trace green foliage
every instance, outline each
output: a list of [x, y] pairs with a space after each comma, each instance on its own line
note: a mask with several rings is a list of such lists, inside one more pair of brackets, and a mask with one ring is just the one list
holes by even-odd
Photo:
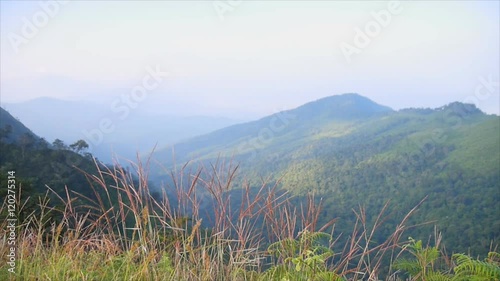
[[428, 246], [424, 248], [422, 246], [422, 240], [416, 241], [410, 237], [410, 242], [405, 245], [405, 249], [415, 258], [411, 259], [406, 259], [402, 258], [394, 262], [393, 268], [402, 270], [406, 272], [411, 276], [412, 280], [438, 280], [447, 276], [442, 273], [436, 271], [435, 264], [440, 255], [437, 247], [432, 247]]
[[[447, 234], [444, 241], [452, 252], [469, 252], [475, 255], [486, 255], [489, 244], [500, 244], [500, 206], [499, 202], [500, 172], [500, 120], [498, 116], [485, 115], [473, 106], [455, 103], [436, 109], [414, 109], [398, 111], [385, 111], [374, 104], [367, 104], [349, 96], [341, 96], [335, 99], [308, 104], [280, 115], [285, 121], [274, 115], [257, 121], [231, 127], [175, 145], [175, 163], [182, 165], [190, 160], [200, 166], [213, 162], [219, 157], [224, 161], [238, 162], [240, 169], [237, 178], [240, 185], [246, 181], [258, 186], [263, 178], [268, 178], [300, 198], [311, 191], [324, 199], [324, 212], [320, 218], [322, 224], [332, 217], [338, 217], [342, 224], [336, 229], [345, 233], [351, 229], [355, 221], [348, 210], [360, 206], [367, 207], [367, 223], [374, 223], [377, 213], [387, 201], [392, 201], [388, 211], [400, 216], [408, 206], [415, 206], [422, 198], [429, 196], [421, 209], [408, 223], [432, 222], [429, 226], [411, 230], [408, 234], [417, 237], [422, 237], [431, 231], [434, 224]], [[379, 243], [396, 226], [396, 222], [389, 220], [382, 231], [374, 239]], [[367, 115], [358, 115], [345, 112], [346, 107], [353, 112], [360, 108], [367, 110]], [[152, 171], [156, 181], [160, 182], [165, 175]], [[160, 161], [173, 158], [161, 155]], [[166, 166], [175, 164], [167, 161]], [[373, 112], [370, 108], [381, 109]], [[281, 129], [273, 131], [276, 126]]]
[[79, 140], [69, 146], [72, 150], [78, 153], [79, 153], [89, 148], [89, 145], [84, 141], [86, 140]]
[[441, 270], [436, 269], [435, 263], [441, 258], [438, 248], [429, 246], [422, 248], [422, 240], [416, 241], [410, 237], [410, 242], [403, 248], [415, 258], [411, 259], [400, 258], [393, 263], [393, 268], [403, 270], [409, 274], [410, 280], [419, 281], [491, 281], [500, 280], [500, 254], [491, 251], [485, 261], [475, 260], [468, 255], [460, 254], [453, 254], [452, 259], [455, 265], [450, 268], [446, 268]]
[[25, 136], [27, 135], [34, 136], [32, 137], [37, 138], [32, 131], [22, 124], [19, 120], [15, 118], [7, 111], [0, 107], [0, 141], [7, 143], [18, 143], [23, 135]]
[[487, 259], [485, 261], [475, 260], [468, 256], [463, 254], [454, 254], [452, 259], [456, 262], [456, 266], [454, 268], [455, 276], [454, 280], [488, 281], [500, 280], [500, 265], [499, 260], [500, 254], [495, 252], [490, 252]]
[[8, 124], [4, 126], [6, 127], [0, 128], [0, 140], [7, 139], [8, 139], [10, 135], [12, 132], [12, 125]]
[[51, 144], [53, 145], [55, 149], [62, 150], [67, 148], [67, 147], [62, 140], [58, 139], [55, 139], [53, 143]]
[[311, 232], [304, 230], [297, 239], [288, 239], [276, 242], [272, 244], [268, 247], [268, 252], [274, 257], [276, 265], [267, 270], [263, 277], [274, 280], [344, 280], [334, 272], [329, 271], [327, 264], [327, 260], [333, 256], [333, 251], [324, 245], [324, 240], [328, 241], [332, 239], [331, 235], [319, 232]]
[[[360, 280], [367, 275], [374, 280], [379, 279], [379, 262], [384, 252], [399, 245], [400, 230], [395, 230], [394, 235], [388, 238], [389, 244], [377, 245], [370, 238], [376, 228], [365, 228], [360, 232], [356, 229], [351, 233], [352, 242], [338, 259], [334, 259], [332, 235], [326, 233], [314, 231], [317, 220], [307, 221], [306, 217], [316, 218], [323, 212], [312, 197], [305, 211], [299, 216], [290, 201], [281, 202], [271, 191], [252, 200], [249, 189], [245, 191], [246, 199], [239, 211], [237, 224], [232, 216], [224, 188], [231, 185], [230, 179], [226, 183], [223, 175], [216, 172], [207, 180], [199, 178], [200, 173], [188, 178], [193, 181], [185, 183], [189, 188], [178, 187], [174, 191], [182, 196], [174, 207], [166, 196], [155, 199], [149, 191], [146, 177], [135, 181], [122, 167], [104, 167], [98, 165], [96, 175], [87, 174], [89, 187], [94, 193], [96, 199], [84, 202], [76, 200], [80, 193], [67, 191], [67, 197], [56, 195], [54, 199], [62, 201], [61, 216], [55, 219], [52, 215], [55, 210], [50, 204], [49, 194], [40, 198], [35, 211], [29, 213], [19, 225], [18, 261], [15, 276], [7, 272], [7, 262], [0, 263], [0, 280], [30, 280], [38, 278], [44, 280], [243, 280], [255, 281], [274, 280], [304, 281], [323, 280]], [[456, 256], [457, 265], [454, 276], [446, 273], [453, 270], [439, 271], [435, 265], [439, 255], [436, 247], [423, 247], [421, 241], [412, 241], [402, 249], [413, 256], [414, 260], [399, 260], [395, 266], [412, 273], [414, 280], [491, 280], [497, 279], [499, 255], [492, 252], [485, 262], [478, 262], [466, 257]], [[215, 220], [219, 222], [210, 230], [202, 229], [200, 216], [186, 210], [200, 210], [195, 188], [197, 184], [206, 184], [213, 197]], [[283, 235], [283, 229], [300, 221], [307, 226], [298, 234]], [[255, 223], [251, 206], [264, 216], [265, 222], [262, 227]], [[279, 230], [267, 236], [262, 234], [267, 224], [276, 224]], [[6, 238], [6, 222], [0, 222], [0, 237]], [[0, 258], [4, 259], [8, 250], [5, 244], [0, 244]], [[366, 215], [360, 211], [357, 216], [364, 226]], [[271, 257], [271, 268], [263, 267], [267, 257]], [[136, 174], [145, 175], [144, 171], [139, 166]], [[277, 242], [267, 246], [266, 239]], [[0, 213], [4, 213], [5, 204], [1, 204]], [[63, 153], [75, 154], [69, 151], [56, 151]], [[288, 233], [296, 233], [293, 227]], [[278, 213], [287, 216], [286, 220]], [[296, 239], [285, 239], [291, 236]]]
[[[368, 116], [358, 113], [344, 117], [325, 111], [321, 103], [295, 111], [302, 118], [292, 119], [270, 142], [241, 150], [236, 156], [244, 175], [249, 175], [249, 181], [257, 182], [263, 172], [274, 173], [273, 184], [281, 176], [281, 186], [296, 194], [293, 199], [271, 192], [264, 195], [265, 184], [253, 194], [253, 188], [230, 190], [233, 175], [237, 186], [244, 186], [234, 169], [227, 178], [215, 168], [206, 179], [197, 174], [186, 176], [187, 188], [182, 183], [184, 179], [171, 181], [176, 188], [163, 195], [151, 196], [147, 177], [136, 180], [124, 168], [95, 165], [91, 155], [82, 156], [69, 150], [61, 140], [54, 141], [55, 150], [14, 120], [0, 131], [0, 181], [5, 183], [7, 170], [15, 170], [23, 194], [19, 230], [22, 235], [17, 279], [76, 280], [324, 280], [356, 279], [361, 275], [370, 274], [370, 278], [377, 278], [384, 253], [399, 245], [400, 230], [405, 228], [389, 217], [380, 218], [377, 213], [389, 198], [394, 203], [386, 210], [396, 216], [404, 216], [402, 212], [429, 194], [428, 199], [415, 217], [405, 223], [436, 221], [447, 234], [451, 250], [466, 249], [480, 253], [500, 240], [500, 229], [498, 197], [500, 154], [496, 149], [500, 140], [498, 117], [485, 116], [469, 107], [456, 104], [437, 110], [391, 112], [368, 103], [362, 106], [374, 109]], [[492, 252], [483, 262], [462, 254], [455, 254], [452, 259], [455, 264], [446, 266], [437, 246], [423, 246], [421, 241], [411, 240], [402, 250], [412, 257], [399, 258], [392, 267], [407, 273], [412, 280], [500, 280], [499, 254]], [[312, 223], [307, 223], [304, 214], [299, 220], [296, 208], [310, 190], [323, 197], [324, 209], [314, 209]], [[310, 225], [325, 225], [334, 217], [340, 217], [335, 230], [351, 234], [337, 240], [347, 250], [334, 259], [332, 237]], [[261, 127], [274, 120], [270, 117], [249, 126], [236, 126], [238, 137], [227, 150], [240, 146], [243, 139], [257, 141]], [[216, 136], [233, 137], [233, 127], [210, 136], [204, 158], [209, 160], [220, 143]], [[200, 213], [208, 213], [213, 222], [209, 230], [202, 230]], [[78, 141], [69, 147], [79, 153], [87, 147], [84, 141]], [[351, 216], [349, 210], [356, 205], [364, 205], [362, 215]], [[262, 260], [270, 254], [272, 266], [265, 271]], [[0, 279], [7, 281], [9, 277], [1, 264]], [[192, 152], [187, 145], [176, 151], [186, 155]], [[5, 243], [0, 246], [1, 257], [6, 258]], [[206, 186], [205, 193], [197, 193], [198, 184]], [[418, 228], [414, 233], [427, 233], [427, 228]], [[1, 227], [0, 239], [5, 239], [5, 227]], [[175, 202], [168, 201], [172, 194], [178, 194]], [[149, 174], [138, 167], [137, 175]], [[358, 233], [358, 223], [363, 224], [364, 230]], [[198, 138], [196, 144], [204, 144], [204, 138]], [[393, 243], [384, 244], [388, 236]], [[6, 209], [0, 209], [0, 214], [5, 215]], [[278, 241], [268, 246], [266, 241]], [[5, 189], [0, 195], [4, 199]]]

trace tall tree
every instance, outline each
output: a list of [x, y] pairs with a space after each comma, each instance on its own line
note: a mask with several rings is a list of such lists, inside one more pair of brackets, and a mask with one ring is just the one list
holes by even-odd
[[69, 146], [72, 150], [78, 153], [85, 150], [89, 148], [89, 145], [83, 140], [81, 139], [77, 141]]
[[66, 149], [66, 146], [63, 141], [59, 139], [55, 139], [53, 143], [52, 144], [56, 149], [61, 150]]
[[4, 138], [8, 138], [9, 136], [12, 132], [12, 126], [8, 124], [6, 125], [5, 126], [5, 127], [0, 129], [0, 140]]
[[36, 143], [37, 140], [36, 139], [33, 135], [29, 133], [25, 133], [20, 137], [19, 142], [21, 149], [22, 154], [22, 158], [24, 159], [26, 150], [29, 149], [33, 148], [33, 147]]

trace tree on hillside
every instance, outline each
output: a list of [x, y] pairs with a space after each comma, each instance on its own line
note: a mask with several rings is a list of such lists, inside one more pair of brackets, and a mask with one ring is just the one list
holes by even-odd
[[0, 129], [0, 140], [4, 138], [8, 138], [8, 137], [12, 132], [12, 126], [8, 124], [9, 125], [5, 125], [5, 127]]
[[38, 144], [36, 144], [38, 148], [43, 149], [47, 149], [49, 145], [49, 144], [46, 140], [45, 138], [40, 138], [37, 143]]
[[32, 134], [28, 133], [24, 133], [19, 139], [19, 144], [21, 148], [22, 156], [23, 160], [24, 159], [26, 150], [32, 149], [36, 143], [37, 141], [37, 139]]
[[53, 143], [52, 144], [55, 148], [56, 149], [61, 150], [66, 149], [66, 146], [63, 141], [59, 139], [55, 139]]
[[89, 145], [83, 140], [81, 139], [77, 141], [69, 146], [72, 150], [78, 153], [89, 148]]

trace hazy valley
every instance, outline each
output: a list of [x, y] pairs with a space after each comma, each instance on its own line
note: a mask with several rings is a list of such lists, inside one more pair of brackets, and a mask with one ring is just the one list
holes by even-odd
[[[499, 244], [500, 234], [499, 202], [500, 176], [500, 118], [495, 115], [487, 115], [472, 105], [455, 102], [436, 109], [407, 109], [396, 111], [356, 94], [344, 94], [313, 101], [297, 108], [277, 113], [254, 121], [232, 125], [216, 130], [210, 128], [222, 127], [221, 120], [207, 127], [195, 117], [191, 122], [175, 122], [176, 127], [186, 133], [173, 134], [178, 138], [183, 135], [186, 140], [167, 146], [158, 146], [152, 155], [143, 155], [141, 159], [129, 159], [134, 162], [141, 161], [147, 166], [148, 179], [138, 170], [129, 174], [141, 181], [146, 179], [155, 198], [161, 198], [163, 192], [176, 208], [181, 205], [178, 191], [198, 192], [200, 222], [204, 228], [216, 227], [217, 220], [212, 210], [217, 205], [210, 191], [193, 182], [191, 176], [196, 175], [202, 181], [208, 181], [218, 173], [231, 173], [228, 186], [218, 195], [225, 197], [229, 207], [235, 214], [242, 211], [244, 194], [250, 198], [259, 198], [264, 184], [297, 206], [305, 204], [308, 195], [314, 195], [317, 204], [321, 201], [322, 209], [315, 219], [320, 226], [336, 218], [336, 233], [344, 244], [357, 220], [352, 211], [361, 206], [366, 214], [365, 223], [370, 225], [376, 222], [379, 213], [387, 202], [385, 223], [371, 239], [373, 243], [381, 243], [397, 228], [397, 220], [425, 199], [417, 211], [406, 223], [425, 225], [408, 230], [408, 235], [425, 239], [433, 233], [435, 226], [442, 233], [444, 243], [449, 251], [485, 255], [491, 246]], [[90, 190], [82, 172], [98, 173], [90, 155], [82, 156], [68, 148], [56, 148], [39, 137], [50, 139], [58, 135], [55, 129], [71, 125], [63, 123], [58, 127], [46, 122], [56, 117], [76, 124], [78, 120], [61, 117], [71, 112], [36, 112], [38, 121], [47, 126], [30, 130], [48, 134], [36, 135], [2, 108], [3, 150], [0, 166], [3, 172], [15, 168], [31, 193], [43, 195], [47, 185], [62, 196], [66, 187], [89, 198], [95, 198], [96, 194]], [[125, 149], [133, 150], [125, 145], [136, 138], [151, 149], [164, 136], [163, 142], [176, 130], [160, 117], [141, 116], [139, 123], [131, 122], [122, 141]], [[34, 112], [27, 102], [16, 107], [17, 112]], [[66, 139], [77, 136], [78, 131], [62, 130]], [[190, 207], [184, 210], [183, 216], [192, 216], [194, 210]], [[124, 164], [132, 171], [138, 169], [134, 165]], [[165, 135], [159, 124], [165, 124]], [[189, 134], [201, 134], [188, 139]], [[25, 135], [33, 135], [29, 141]]]
[[210, 281], [500, 281], [500, 28], [500, 1], [248, 1], [226, 0], [196, 1], [0, 1], [0, 280]]

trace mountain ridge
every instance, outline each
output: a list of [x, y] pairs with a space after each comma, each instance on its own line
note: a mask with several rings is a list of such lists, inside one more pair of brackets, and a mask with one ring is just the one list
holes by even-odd
[[[312, 101], [292, 109], [279, 112], [256, 120], [229, 126], [204, 135], [200, 135], [169, 146], [156, 152], [169, 151], [167, 158], [171, 158], [175, 155], [178, 160], [183, 161], [192, 160], [203, 154], [204, 149], [200, 152], [193, 152], [193, 147], [204, 147], [215, 146], [222, 149], [226, 156], [237, 155], [251, 148], [258, 150], [268, 145], [276, 136], [281, 136], [288, 131], [298, 131], [302, 132], [289, 135], [291, 141], [313, 135], [315, 139], [327, 136], [333, 137], [344, 135], [371, 118], [382, 118], [390, 114], [403, 114], [407, 113], [422, 114], [431, 114], [440, 111], [452, 111], [448, 114], [456, 114], [460, 119], [471, 114], [486, 115], [474, 106], [457, 102], [453, 102], [447, 105], [434, 109], [403, 109], [396, 111], [389, 107], [378, 104], [368, 98], [356, 93], [348, 93], [339, 95], [334, 95]], [[182, 156], [187, 153], [187, 157]]]
[[[264, 180], [289, 192], [298, 198], [303, 198], [310, 192], [323, 199], [324, 210], [320, 221], [325, 222], [335, 216], [346, 228], [339, 227], [339, 231], [347, 233], [354, 222], [349, 209], [365, 206], [370, 223], [388, 201], [394, 202], [386, 209], [389, 213], [402, 215], [423, 199], [427, 198], [410, 223], [434, 222], [443, 233], [445, 243], [454, 251], [463, 252], [483, 253], [489, 244], [500, 244], [500, 207], [497, 203], [500, 199], [500, 117], [483, 113], [473, 105], [456, 102], [434, 109], [411, 109], [395, 111], [375, 106], [369, 114], [342, 114], [342, 110], [331, 110], [330, 102], [339, 101], [338, 96], [312, 102], [298, 108], [271, 115], [252, 122], [236, 125], [197, 137], [157, 152], [151, 157], [161, 162], [163, 167], [172, 169], [179, 167], [196, 170], [221, 163], [238, 166], [233, 187], [235, 191], [245, 183], [259, 187]], [[152, 180], [157, 183], [164, 182], [169, 173], [167, 169], [153, 169], [150, 174]], [[414, 237], [426, 236], [434, 230], [431, 225], [413, 230], [410, 234]], [[359, 99], [355, 94], [340, 97], [341, 101]], [[238, 208], [237, 202], [232, 208]], [[354, 105], [347, 103], [348, 108]]]
[[3, 130], [3, 133], [5, 133], [5, 142], [10, 143], [19, 142], [20, 138], [24, 135], [29, 135], [36, 139], [40, 139], [40, 137], [35, 134], [27, 127], [20, 121], [13, 116], [6, 110], [2, 107], [0, 107], [0, 130]]
[[[236, 210], [240, 204], [238, 190], [245, 181], [255, 188], [265, 181], [291, 193], [298, 207], [303, 203], [301, 199], [312, 193], [322, 198], [323, 210], [319, 219], [320, 223], [336, 217], [340, 223], [337, 227], [340, 232], [349, 233], [354, 221], [350, 210], [359, 206], [365, 207], [368, 223], [374, 222], [375, 216], [388, 201], [392, 202], [386, 211], [396, 216], [403, 215], [423, 199], [427, 198], [419, 210], [408, 223], [434, 222], [443, 234], [445, 244], [454, 251], [481, 254], [491, 245], [500, 244], [500, 207], [497, 203], [500, 199], [500, 120], [498, 116], [484, 114], [473, 105], [454, 102], [436, 109], [394, 110], [379, 105], [361, 96], [350, 94], [321, 99], [291, 110], [280, 112], [254, 121], [228, 127], [184, 142], [167, 151], [167, 158], [157, 152], [152, 157], [168, 169], [159, 169], [152, 164], [149, 172], [152, 190], [163, 187], [160, 183], [169, 185], [170, 169], [175, 167], [174, 163], [187, 168], [217, 167], [217, 163], [234, 164], [238, 166], [229, 195], [233, 194], [230, 209]], [[77, 175], [72, 167], [78, 163], [91, 171], [92, 161], [68, 150], [40, 149], [26, 149], [20, 141], [17, 145], [3, 144], [6, 154], [1, 154], [7, 171], [17, 164], [20, 173], [36, 179], [37, 190], [42, 191], [44, 184], [58, 186], [60, 190], [69, 182], [80, 192], [88, 192], [81, 175]], [[427, 237], [433, 230], [431, 225], [410, 231], [413, 237]], [[382, 239], [394, 226], [388, 218], [383, 231], [373, 240]], [[357, 114], [345, 113], [344, 108], [367, 109], [367, 113]], [[51, 159], [60, 159], [46, 164]]]
[[[43, 97], [20, 103], [4, 103], [7, 109], [29, 127], [38, 135], [45, 138], [51, 142], [57, 138], [69, 143], [83, 138], [91, 145], [90, 152], [104, 161], [110, 163], [114, 161], [111, 151], [120, 157], [131, 159], [135, 159], [137, 151], [144, 152], [150, 151], [156, 144], [166, 145], [233, 124], [238, 121], [229, 118], [208, 116], [197, 116], [185, 117], [166, 114], [162, 115], [150, 114], [147, 110], [143, 110], [139, 107], [135, 109], [130, 109], [130, 113], [124, 118], [111, 108], [111, 103], [107, 105], [88, 101], [73, 101], [47, 97]], [[101, 132], [102, 138], [96, 137], [102, 120], [107, 120], [113, 124], [111, 132], [105, 134]], [[96, 139], [102, 139], [101, 142], [92, 141]]]

